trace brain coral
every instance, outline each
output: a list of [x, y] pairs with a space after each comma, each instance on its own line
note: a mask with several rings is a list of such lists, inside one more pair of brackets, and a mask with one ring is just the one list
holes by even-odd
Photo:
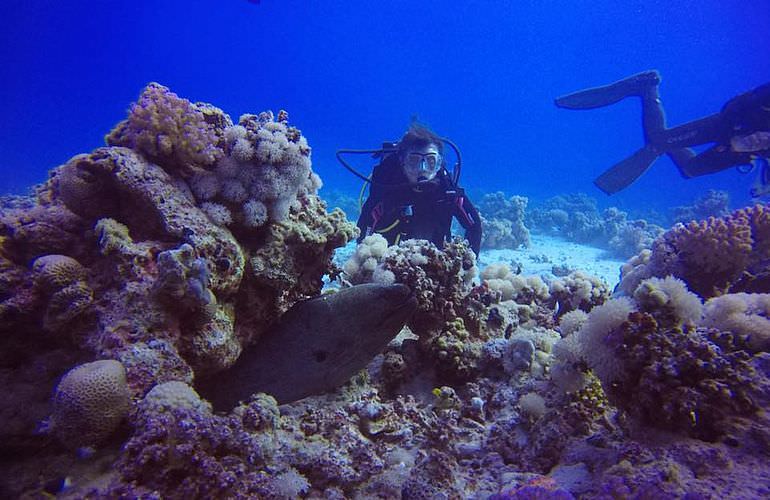
[[125, 368], [120, 362], [113, 360], [100, 360], [78, 366], [69, 371], [62, 379], [55, 390], [51, 420], [52, 431], [63, 444], [74, 448], [98, 444], [111, 434], [127, 415], [131, 400], [126, 380]]
[[43, 290], [48, 299], [48, 303], [43, 318], [43, 327], [49, 331], [57, 331], [88, 310], [93, 303], [93, 292], [86, 282], [86, 270], [76, 259], [63, 255], [52, 254], [39, 257], [33, 263], [32, 268], [36, 285]]
[[38, 258], [34, 261], [32, 267], [33, 271], [36, 275], [36, 280], [37, 284], [49, 292], [57, 291], [75, 282], [84, 280], [86, 276], [85, 268], [76, 260], [70, 257], [63, 255], [46, 255]]

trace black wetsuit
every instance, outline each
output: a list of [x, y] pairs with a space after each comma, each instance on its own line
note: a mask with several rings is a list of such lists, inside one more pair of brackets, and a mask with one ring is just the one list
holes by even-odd
[[455, 217], [466, 230], [465, 236], [474, 252], [478, 255], [480, 248], [482, 229], [479, 213], [461, 188], [454, 186], [447, 172], [442, 168], [432, 181], [420, 183], [419, 188], [409, 184], [395, 153], [387, 157], [374, 169], [369, 197], [364, 204], [357, 224], [361, 231], [359, 242], [368, 235], [378, 231], [392, 245], [402, 240], [412, 238], [429, 240], [442, 249], [443, 242], [450, 240], [452, 218]]
[[[664, 114], [658, 94], [658, 85], [648, 87], [641, 97], [643, 105], [643, 121], [646, 140], [649, 146], [659, 152], [668, 154], [685, 177], [693, 177], [714, 173], [730, 167], [750, 163], [753, 156], [769, 156], [770, 150], [738, 152], [732, 150], [730, 142], [732, 138], [746, 136], [757, 131], [770, 131], [770, 82], [733, 98], [726, 103], [720, 112], [676, 127], [666, 128]], [[689, 147], [710, 143], [715, 145], [696, 155]]]

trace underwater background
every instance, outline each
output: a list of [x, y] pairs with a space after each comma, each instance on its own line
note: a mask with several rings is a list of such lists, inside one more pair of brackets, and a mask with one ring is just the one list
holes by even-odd
[[661, 95], [671, 127], [718, 111], [727, 99], [769, 80], [770, 2], [761, 0], [736, 4], [717, 1], [489, 1], [461, 2], [400, 0], [385, 2], [261, 0], [131, 2], [87, 0], [75, 3], [7, 0], [0, 7], [0, 67], [5, 76], [0, 82], [0, 193], [20, 193], [45, 179], [48, 170], [80, 152], [102, 145], [104, 136], [148, 82], [156, 81], [193, 101], [213, 102], [233, 116], [259, 109], [286, 109], [311, 144], [313, 167], [327, 187], [357, 193], [360, 183], [337, 163], [333, 153], [340, 148], [378, 148], [384, 140], [398, 140], [414, 115], [459, 146], [463, 154], [463, 185], [481, 192], [497, 191], [537, 198], [581, 191], [624, 210], [688, 203], [711, 188], [729, 191], [733, 206], [744, 206], [753, 175], [740, 175], [734, 169], [692, 180], [682, 179], [668, 158], [660, 158], [646, 175], [624, 192], [608, 198], [590, 183], [598, 174], [642, 145], [640, 105], [634, 97], [603, 109], [581, 112], [558, 110], [553, 104], [554, 97], [583, 88], [604, 84], [650, 68], [662, 73]]
[[[671, 127], [718, 112], [728, 99], [770, 81], [770, 2], [664, 1], [410, 1], [364, 2], [277, 0], [23, 2], [0, 2], [0, 388], [0, 498], [156, 498], [465, 499], [770, 498], [770, 206], [748, 196], [757, 172], [726, 171], [685, 181], [665, 156], [628, 189], [608, 197], [591, 184], [597, 175], [643, 146], [641, 107], [636, 97], [590, 112], [557, 109], [553, 98], [655, 68], [663, 76], [660, 93]], [[415, 119], [458, 144], [463, 156], [461, 184], [480, 211], [481, 251], [460, 237], [437, 244], [416, 238], [389, 245], [379, 230], [357, 243], [359, 180], [335, 160], [338, 149], [375, 149], [400, 137]], [[366, 175], [375, 159], [359, 155], [350, 161]]]

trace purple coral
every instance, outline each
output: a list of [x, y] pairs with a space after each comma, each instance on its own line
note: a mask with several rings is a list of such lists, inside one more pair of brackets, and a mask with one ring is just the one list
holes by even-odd
[[705, 440], [715, 440], [725, 431], [727, 418], [734, 416], [749, 416], [758, 409], [752, 395], [757, 392], [756, 373], [749, 363], [749, 355], [743, 350], [739, 339], [714, 330], [696, 329], [690, 325], [666, 329], [661, 328], [653, 315], [641, 312], [630, 312], [627, 321], [607, 335], [606, 343], [613, 347], [615, 355], [624, 366], [624, 376], [605, 388], [612, 403], [651, 424], [660, 427], [683, 432]]

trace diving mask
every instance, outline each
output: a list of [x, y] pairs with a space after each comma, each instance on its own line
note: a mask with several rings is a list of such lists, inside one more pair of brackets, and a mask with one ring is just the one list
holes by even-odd
[[408, 172], [416, 174], [434, 174], [438, 171], [440, 164], [440, 155], [436, 152], [421, 153], [417, 152], [410, 152], [405, 156], [404, 163], [404, 167]]

